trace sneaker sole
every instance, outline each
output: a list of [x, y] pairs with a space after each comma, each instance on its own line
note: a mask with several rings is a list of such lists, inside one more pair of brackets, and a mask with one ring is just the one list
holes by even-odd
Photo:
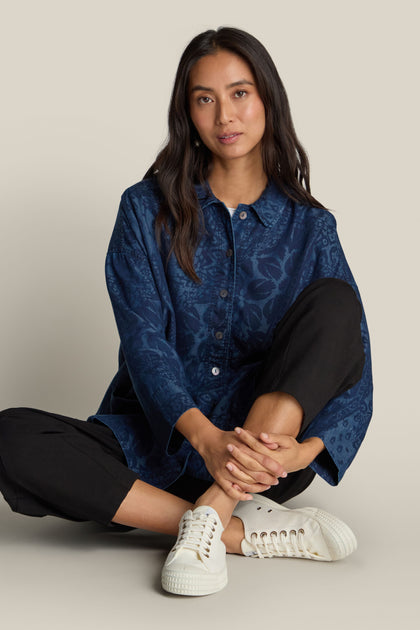
[[162, 588], [166, 591], [173, 594], [192, 596], [199, 596], [208, 595], [220, 591], [226, 586], [228, 581], [227, 570], [225, 569], [222, 573], [215, 575], [204, 575], [199, 578], [195, 576], [187, 575], [181, 572], [162, 571]]
[[[308, 515], [319, 523], [321, 527], [324, 526], [327, 530], [332, 531], [335, 535], [333, 540], [326, 538], [326, 542], [332, 559], [328, 560], [314, 557], [313, 560], [324, 561], [333, 561], [342, 559], [354, 552], [357, 548], [357, 540], [353, 532], [348, 525], [333, 515], [319, 508], [311, 507], [295, 508], [295, 510]], [[253, 501], [264, 506], [268, 506], [273, 509], [288, 511], [288, 509], [266, 497], [254, 494]]]

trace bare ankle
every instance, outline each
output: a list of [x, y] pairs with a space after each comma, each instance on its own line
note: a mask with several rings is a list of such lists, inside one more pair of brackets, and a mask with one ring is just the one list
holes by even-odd
[[244, 528], [241, 519], [236, 517], [232, 517], [228, 525], [225, 529], [222, 535], [222, 540], [225, 544], [227, 553], [243, 555], [241, 547], [241, 543], [244, 537]]
[[236, 507], [237, 501], [229, 497], [218, 484], [214, 483], [206, 492], [197, 499], [195, 506], [207, 505], [216, 510], [225, 529], [227, 527], [231, 519], [233, 510]]

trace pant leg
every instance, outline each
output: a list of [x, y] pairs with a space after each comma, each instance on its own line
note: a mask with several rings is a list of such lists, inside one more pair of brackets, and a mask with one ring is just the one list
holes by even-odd
[[[314, 418], [329, 401], [353, 386], [361, 378], [365, 358], [360, 329], [362, 309], [353, 288], [343, 280], [331, 278], [323, 278], [312, 283], [303, 290], [277, 326], [272, 345], [263, 364], [256, 386], [256, 396], [275, 391], [285, 392], [296, 398], [304, 410], [303, 422], [298, 440]], [[287, 478], [279, 480], [279, 484], [263, 494], [281, 503], [302, 492], [314, 479], [315, 473], [309, 468], [289, 474]]]
[[[127, 466], [123, 453], [112, 432], [107, 427], [32, 409], [11, 409], [0, 413], [0, 489], [14, 511], [35, 516], [54, 515], [73, 520], [91, 520], [108, 524], [137, 477]], [[331, 398], [349, 389], [360, 379], [364, 362], [364, 355], [360, 335], [361, 307], [351, 286], [341, 280], [326, 278], [312, 283], [298, 297], [276, 328], [272, 346], [261, 369], [255, 392], [256, 397], [272, 391], [282, 391], [293, 395], [304, 408], [304, 417], [300, 436], [315, 416]], [[279, 484], [262, 494], [282, 503], [302, 492], [313, 480], [315, 473], [308, 467], [279, 480]], [[185, 476], [167, 490], [192, 502], [204, 491], [206, 482], [191, 484], [191, 479]]]
[[0, 413], [0, 489], [13, 511], [33, 516], [51, 515], [77, 521], [91, 520], [108, 525], [125, 496], [138, 476], [128, 469], [124, 455], [112, 432], [108, 427], [38, 410], [25, 408], [7, 409]]
[[195, 503], [200, 496], [213, 484], [213, 482], [195, 478], [185, 473], [164, 490], [189, 502]]

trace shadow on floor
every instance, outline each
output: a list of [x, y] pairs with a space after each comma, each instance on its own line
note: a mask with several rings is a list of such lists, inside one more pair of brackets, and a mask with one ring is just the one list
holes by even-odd
[[13, 514], [3, 518], [3, 511], [0, 511], [0, 546], [17, 544], [40, 545], [79, 548], [123, 548], [160, 550], [167, 553], [175, 541], [175, 537], [146, 531], [138, 529], [108, 528], [93, 522], [73, 522], [49, 516], [40, 518]]

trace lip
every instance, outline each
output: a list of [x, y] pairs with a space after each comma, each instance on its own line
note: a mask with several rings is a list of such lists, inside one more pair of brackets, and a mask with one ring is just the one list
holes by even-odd
[[233, 132], [231, 133], [227, 133], [217, 136], [218, 141], [222, 143], [223, 144], [231, 144], [237, 141], [238, 139], [242, 134], [239, 132]]

